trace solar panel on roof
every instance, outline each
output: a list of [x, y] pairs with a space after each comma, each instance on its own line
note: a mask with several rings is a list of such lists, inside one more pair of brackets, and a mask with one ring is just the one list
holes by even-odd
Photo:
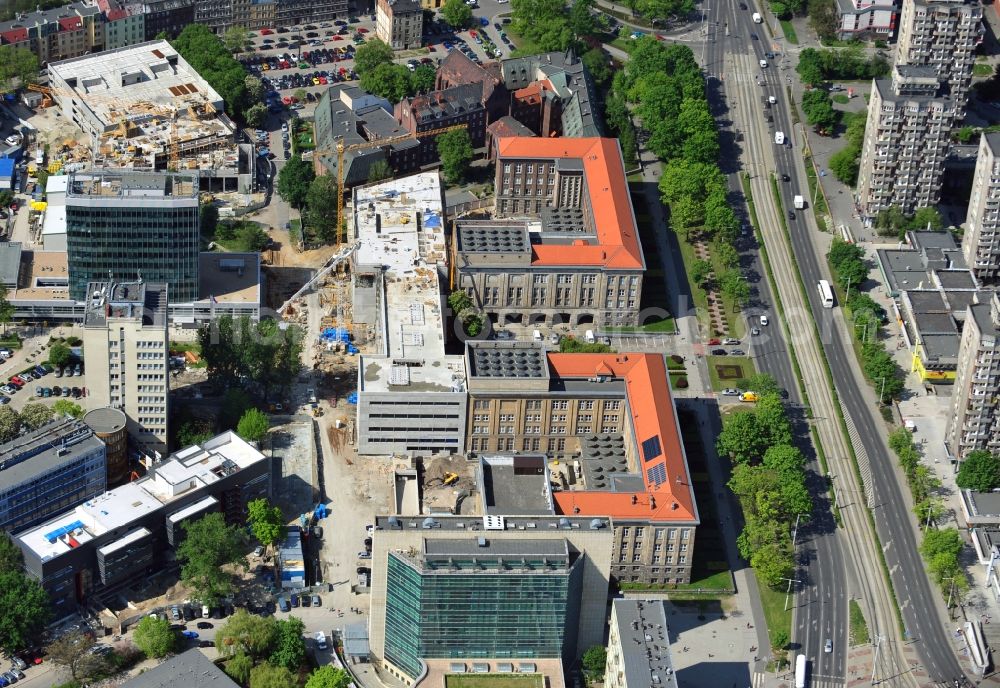
[[642, 442], [642, 448], [644, 461], [650, 461], [657, 458], [662, 455], [662, 449], [659, 436], [655, 434], [654, 436]]
[[665, 464], [661, 462], [647, 469], [647, 483], [658, 485], [662, 484], [666, 482], [666, 477]]

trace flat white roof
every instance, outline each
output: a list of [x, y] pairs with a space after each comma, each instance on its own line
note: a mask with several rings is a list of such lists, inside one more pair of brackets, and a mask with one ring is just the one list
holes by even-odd
[[207, 509], [218, 503], [218, 500], [212, 496], [207, 497], [194, 503], [183, 509], [170, 515], [168, 519], [171, 523], [177, 523], [191, 516]]
[[98, 549], [98, 552], [105, 556], [130, 544], [151, 535], [151, 531], [144, 527], [142, 527], [131, 532], [118, 540]]
[[67, 224], [66, 217], [67, 211], [65, 205], [53, 205], [50, 203], [45, 210], [42, 231], [42, 235], [55, 235], [67, 233]]
[[449, 392], [465, 390], [465, 369], [463, 356], [445, 356], [443, 304], [439, 274], [446, 264], [446, 238], [440, 178], [437, 172], [428, 172], [354, 189], [354, 217], [359, 246], [354, 259], [357, 266], [382, 266], [385, 272], [385, 317], [380, 319], [380, 338], [385, 344], [385, 355], [363, 356], [362, 363], [363, 392]]
[[69, 176], [65, 174], [49, 176], [45, 186], [46, 199], [50, 208], [53, 204], [55, 199], [60, 203], [65, 203], [64, 199], [67, 189]]
[[177, 497], [190, 491], [221, 479], [220, 472], [239, 470], [265, 459], [264, 455], [232, 432], [226, 432], [199, 445], [194, 445], [169, 456], [166, 460], [154, 466], [149, 475], [105, 493], [48, 522], [21, 534], [17, 538], [44, 562], [69, 551], [79, 544], [101, 536], [108, 532], [125, 526], [148, 513], [159, 510]]

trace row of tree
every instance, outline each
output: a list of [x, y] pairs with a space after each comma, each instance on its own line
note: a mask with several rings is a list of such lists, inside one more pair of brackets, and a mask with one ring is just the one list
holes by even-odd
[[893, 431], [889, 437], [889, 446], [896, 454], [899, 462], [904, 471], [914, 504], [914, 512], [921, 523], [931, 524], [944, 513], [944, 505], [937, 492], [942, 483], [930, 468], [922, 463], [920, 453], [913, 442], [912, 433], [903, 426]]
[[303, 330], [295, 325], [281, 326], [274, 320], [266, 319], [255, 321], [245, 316], [237, 318], [225, 315], [202, 327], [197, 334], [202, 358], [207, 364], [209, 379], [225, 388], [238, 387], [249, 392], [258, 391], [265, 398], [272, 390], [288, 388], [299, 373], [303, 346]]
[[741, 556], [749, 562], [763, 582], [773, 587], [792, 576], [795, 565], [792, 532], [796, 519], [809, 520], [813, 507], [812, 498], [806, 486], [805, 459], [799, 450], [792, 445], [792, 430], [774, 378], [765, 374], [756, 374], [747, 380], [747, 386], [758, 394], [758, 401], [753, 409], [742, 410], [724, 417], [722, 430], [716, 441], [717, 451], [731, 460], [734, 466], [728, 486], [740, 499], [744, 513], [744, 527], [736, 542]]
[[360, 78], [362, 89], [382, 97], [393, 103], [397, 103], [406, 97], [433, 90], [437, 73], [433, 66], [423, 64], [411, 72], [407, 66], [394, 62], [395, 51], [387, 44], [376, 37], [367, 41], [355, 51], [355, 69]]
[[[872, 309], [873, 302], [870, 298], [865, 301], [858, 300], [853, 302], [859, 310], [851, 312], [854, 319], [854, 335], [861, 344], [861, 360], [863, 373], [880, 393], [880, 401], [890, 400], [900, 394], [904, 386], [902, 371], [880, 338], [881, 328], [884, 321], [884, 310], [878, 315]], [[869, 268], [864, 256], [864, 250], [856, 244], [848, 243], [836, 236], [827, 257], [835, 280], [847, 293], [859, 291], [868, 274]], [[851, 307], [851, 301], [846, 306]]]
[[266, 107], [263, 103], [265, 89], [260, 79], [247, 74], [245, 69], [233, 56], [222, 40], [203, 24], [188, 24], [171, 44], [178, 52], [223, 98], [229, 115], [252, 126], [260, 126], [266, 117]]
[[860, 160], [867, 120], [867, 111], [855, 113], [842, 113], [842, 119], [846, 125], [845, 138], [848, 144], [830, 158], [829, 166], [835, 177], [843, 183], [852, 186], [856, 184], [859, 172]]
[[897, 236], [901, 241], [907, 231], [941, 231], [944, 227], [944, 221], [939, 211], [933, 207], [925, 207], [917, 209], [912, 215], [907, 215], [897, 206], [891, 206], [880, 211], [876, 216], [874, 224], [877, 233], [881, 236]]
[[0, 443], [10, 442], [22, 432], [35, 430], [55, 419], [57, 415], [65, 415], [77, 418], [82, 417], [83, 413], [81, 406], [67, 399], [59, 399], [51, 406], [41, 403], [28, 403], [18, 412], [8, 406], [0, 406]]
[[[564, 0], [511, 0], [511, 30], [530, 44], [533, 52], [543, 52], [575, 50], [579, 54], [583, 54], [587, 47], [602, 30], [602, 26], [594, 10], [594, 0], [573, 0], [567, 12]], [[520, 50], [514, 54], [521, 54]]]
[[890, 62], [882, 55], [868, 56], [860, 44], [853, 44], [847, 48], [829, 49], [806, 48], [801, 51], [796, 69], [803, 83], [809, 86], [816, 87], [829, 80], [864, 80], [878, 78], [888, 75], [891, 66]]

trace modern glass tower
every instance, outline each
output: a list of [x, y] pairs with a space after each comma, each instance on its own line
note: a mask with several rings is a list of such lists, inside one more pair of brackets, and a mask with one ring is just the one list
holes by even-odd
[[91, 282], [111, 281], [120, 282], [141, 280], [168, 284], [172, 301], [183, 303], [198, 300], [198, 258], [200, 246], [198, 176], [191, 173], [162, 173], [109, 170], [94, 171], [70, 174], [66, 197], [67, 237], [70, 298], [80, 301], [87, 298], [87, 285]]
[[420, 658], [553, 658], [574, 657], [584, 556], [572, 554], [566, 539], [497, 540], [484, 538], [475, 539], [425, 540], [423, 553], [390, 552], [388, 556], [385, 626], [385, 655], [388, 660], [413, 676], [420, 675]]

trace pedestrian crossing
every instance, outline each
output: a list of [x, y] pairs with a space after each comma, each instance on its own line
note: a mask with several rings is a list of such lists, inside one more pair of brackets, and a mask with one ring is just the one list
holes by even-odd
[[[752, 674], [752, 680], [750, 688], [767, 688], [788, 687], [793, 681], [794, 677], [791, 673], [777, 675], [757, 671]], [[833, 676], [817, 675], [814, 674], [809, 676], [809, 681], [808, 685], [812, 688], [845, 688], [846, 683], [845, 679]]]
[[862, 480], [862, 485], [870, 507], [873, 506], [873, 502], [874, 494], [872, 482], [872, 474], [868, 455], [866, 450], [851, 416], [841, 398], [840, 403], [841, 408], [852, 446], [853, 446]]

